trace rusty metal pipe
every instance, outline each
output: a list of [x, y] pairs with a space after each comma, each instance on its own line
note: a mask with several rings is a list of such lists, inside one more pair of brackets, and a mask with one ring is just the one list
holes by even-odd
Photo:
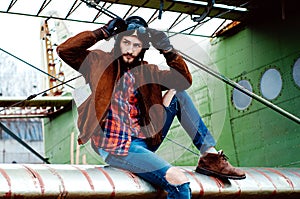
[[[0, 164], [0, 198], [95, 198], [99, 199], [104, 198], [124, 198], [128, 199], [133, 198], [154, 199], [166, 197], [166, 193], [155, 188], [147, 182], [133, 174], [129, 172], [107, 166], [85, 165], [31, 164]], [[192, 167], [181, 167], [189, 179], [193, 198], [271, 198], [300, 198], [300, 168], [243, 168], [246, 172], [247, 177], [243, 180], [223, 180], [199, 174], [194, 172]]]

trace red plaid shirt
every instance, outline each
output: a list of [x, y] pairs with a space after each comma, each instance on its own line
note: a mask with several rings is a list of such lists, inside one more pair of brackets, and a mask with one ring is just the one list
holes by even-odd
[[95, 133], [92, 137], [92, 141], [96, 147], [104, 149], [106, 151], [115, 155], [127, 155], [130, 146], [131, 140], [131, 136], [145, 138], [143, 134], [139, 131], [141, 130], [139, 123], [139, 111], [137, 107], [138, 100], [136, 94], [134, 90], [134, 86], [135, 80], [133, 76], [130, 72], [125, 72], [124, 74], [117, 84], [113, 93], [111, 103], [105, 120], [105, 124], [103, 128], [103, 132], [99, 132]]

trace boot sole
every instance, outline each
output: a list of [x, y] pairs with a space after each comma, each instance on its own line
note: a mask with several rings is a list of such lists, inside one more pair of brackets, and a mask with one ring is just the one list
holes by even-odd
[[204, 169], [202, 168], [198, 168], [197, 166], [196, 171], [197, 173], [198, 171], [198, 173], [210, 176], [213, 176], [219, 178], [226, 179], [230, 179], [239, 180], [244, 179], [246, 178], [245, 174], [244, 176], [237, 176], [227, 175], [219, 173], [209, 170]]

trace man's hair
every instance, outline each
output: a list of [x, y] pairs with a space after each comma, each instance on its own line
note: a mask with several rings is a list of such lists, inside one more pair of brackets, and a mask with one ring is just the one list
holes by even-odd
[[143, 60], [145, 52], [149, 49], [150, 46], [149, 41], [149, 34], [148, 29], [147, 31], [148, 26], [147, 22], [142, 18], [138, 16], [131, 16], [125, 19], [126, 27], [126, 31], [124, 31], [115, 36], [115, 44], [114, 46], [115, 56], [118, 57], [121, 55], [120, 44], [121, 40], [123, 37], [124, 36], [128, 36], [132, 35], [135, 31], [137, 32], [137, 36], [139, 40], [141, 40], [143, 44], [143, 48], [140, 54], [139, 55], [139, 59], [140, 57], [141, 61]]

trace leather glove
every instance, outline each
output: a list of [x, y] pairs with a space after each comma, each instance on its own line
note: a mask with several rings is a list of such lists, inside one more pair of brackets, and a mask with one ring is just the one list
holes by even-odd
[[115, 18], [111, 20], [105, 25], [102, 28], [103, 31], [105, 32], [104, 37], [106, 39], [115, 35], [125, 30], [126, 30], [126, 23], [122, 18], [116, 17], [118, 18]]
[[151, 37], [150, 40], [153, 46], [154, 47], [162, 53], [170, 52], [173, 48], [173, 47], [170, 43], [170, 41], [168, 37], [164, 32], [154, 29], [148, 28]]
[[104, 26], [93, 31], [95, 33], [97, 40], [106, 39], [107, 39], [121, 32], [126, 30], [126, 23], [123, 19], [119, 18], [115, 18], [111, 20], [106, 24]]

